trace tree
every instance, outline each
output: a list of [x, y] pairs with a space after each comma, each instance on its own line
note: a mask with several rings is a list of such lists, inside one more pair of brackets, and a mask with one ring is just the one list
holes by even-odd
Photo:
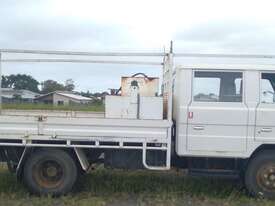
[[92, 97], [92, 93], [88, 90], [85, 92], [82, 91], [78, 93], [80, 95], [86, 97]]
[[68, 91], [73, 91], [75, 88], [74, 81], [71, 79], [67, 79], [65, 82], [65, 90]]
[[31, 76], [30, 75], [22, 74], [15, 74], [17, 75], [11, 74], [13, 75], [2, 76], [2, 87], [5, 88], [9, 88], [18, 89], [16, 90], [24, 89], [29, 90], [35, 92], [39, 92], [38, 86], [39, 84], [39, 82]]
[[66, 89], [64, 85], [57, 82], [58, 81], [51, 80], [47, 80], [41, 83], [42, 87], [42, 88], [41, 92], [44, 93], [48, 93], [56, 91], [65, 91]]
[[[35, 79], [32, 76], [24, 74], [13, 74], [11, 75], [3, 75], [2, 78], [2, 88], [12, 88], [17, 90], [24, 89], [29, 90], [35, 92], [40, 92], [38, 86], [40, 83]], [[74, 82], [72, 79], [68, 79], [65, 81], [65, 85], [54, 80], [47, 80], [41, 83], [41, 92], [44, 93], [48, 93], [56, 91], [73, 91], [75, 87]]]
[[1, 81], [2, 85], [2, 88], [8, 88], [8, 83], [9, 85], [8, 80], [8, 76], [3, 75], [2, 78], [2, 83]]

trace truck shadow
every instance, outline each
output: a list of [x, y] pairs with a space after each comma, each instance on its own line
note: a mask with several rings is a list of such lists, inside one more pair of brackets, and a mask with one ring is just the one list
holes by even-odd
[[97, 195], [108, 195], [116, 193], [123, 193], [139, 195], [145, 194], [148, 195], [177, 195], [200, 196], [209, 196], [221, 198], [232, 196], [240, 196], [247, 195], [243, 185], [240, 180], [217, 179], [211, 178], [192, 178], [187, 176], [181, 171], [158, 172], [144, 171], [126, 171], [112, 170], [98, 169], [100, 170], [95, 170], [88, 174], [81, 177], [76, 187], [76, 191], [88, 192]]
[[[211, 178], [192, 178], [187, 176], [181, 171], [158, 172], [144, 171], [126, 171], [114, 170], [98, 169], [92, 171], [89, 173], [80, 177], [71, 195], [76, 196], [80, 193], [88, 193], [93, 196], [106, 196], [120, 194], [125, 194], [137, 196], [143, 195], [150, 196], [161, 196], [165, 197], [183, 196], [195, 196], [204, 197], [204, 196], [216, 198], [227, 198], [231, 196], [232, 198], [247, 197], [246, 192], [240, 180], [215, 179]], [[28, 194], [28, 192], [23, 184], [17, 181], [15, 175], [9, 173], [6, 168], [0, 168], [0, 193], [8, 194], [21, 195]]]

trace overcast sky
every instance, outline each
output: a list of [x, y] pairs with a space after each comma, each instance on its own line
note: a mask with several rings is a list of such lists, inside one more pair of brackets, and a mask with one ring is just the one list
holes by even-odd
[[[275, 54], [275, 2], [263, 0], [259, 1], [245, 0], [199, 0], [168, 0], [164, 1], [134, 0], [120, 0], [112, 1], [102, 0], [98, 1], [88, 0], [2, 0], [0, 6], [0, 48], [38, 49], [49, 50], [94, 51], [152, 51], [162, 52], [164, 45], [167, 49], [170, 39], [174, 41], [175, 52], [233, 53]], [[102, 91], [111, 88], [119, 87], [121, 75], [129, 75], [141, 71], [153, 76], [160, 75], [161, 68], [144, 66], [72, 64], [51, 64], [47, 63], [41, 64], [5, 64], [3, 66], [3, 74], [20, 73], [31, 74], [40, 81], [52, 79], [62, 82], [69, 78], [74, 78], [78, 90]], [[195, 59], [181, 60], [176, 63], [211, 61], [215, 60]], [[224, 62], [232, 61], [228, 59]]]

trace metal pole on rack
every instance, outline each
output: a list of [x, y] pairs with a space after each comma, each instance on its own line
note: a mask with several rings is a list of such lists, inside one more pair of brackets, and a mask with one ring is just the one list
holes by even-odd
[[[173, 50], [173, 43], [171, 40], [170, 46], [170, 50], [167, 56], [167, 60], [166, 65], [168, 67], [166, 72], [168, 73], [168, 80], [166, 85], [167, 89], [167, 119], [171, 124], [172, 127], [172, 107], [173, 101], [172, 103], [173, 93], [172, 95], [173, 89], [173, 70], [174, 62], [173, 55], [174, 57]], [[172, 130], [171, 126], [168, 130], [168, 136], [166, 158], [166, 169], [170, 169], [171, 165], [171, 143], [172, 145], [171, 139], [172, 134]]]
[[271, 55], [257, 54], [215, 54], [193, 53], [177, 53], [173, 55], [175, 56], [173, 57], [180, 57], [187, 58], [185, 57], [206, 58], [241, 58], [239, 59], [243, 58], [264, 59], [274, 59], [275, 57], [275, 55]]
[[158, 65], [162, 65], [162, 63], [161, 62], [157, 62], [139, 61], [127, 61], [109, 60], [99, 60], [81, 59], [44, 59], [46, 58], [40, 59], [32, 59], [28, 58], [26, 59], [20, 58], [22, 59], [2, 59], [2, 62], [13, 63], [21, 63], [19, 62], [26, 63], [85, 63], [104, 64], [119, 64], [138, 65], [152, 65], [150, 66]]
[[2, 54], [0, 51], [0, 115], [2, 112]]
[[167, 115], [167, 119], [170, 121], [172, 121], [172, 104], [173, 82], [173, 70], [174, 62], [173, 56], [174, 58], [173, 49], [173, 43], [171, 40], [170, 46], [170, 50], [168, 56], [168, 86], [168, 99], [167, 106], [168, 104]]
[[165, 55], [166, 54], [154, 52], [84, 52], [64, 51], [55, 51], [37, 50], [33, 50], [13, 49], [0, 49], [0, 52], [3, 53], [7, 53], [26, 54], [31, 54], [50, 55], [60, 55], [79, 56], [97, 56], [108, 57], [106, 56], [112, 57], [110, 56], [116, 57], [120, 56], [129, 57], [161, 57]]

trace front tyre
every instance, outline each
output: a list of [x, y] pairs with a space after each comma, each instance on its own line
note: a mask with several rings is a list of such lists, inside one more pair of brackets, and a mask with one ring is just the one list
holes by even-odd
[[57, 196], [66, 194], [70, 192], [76, 181], [77, 177], [77, 169], [76, 165], [74, 161], [69, 154], [62, 150], [54, 149], [42, 149], [33, 153], [27, 160], [24, 167], [24, 171], [23, 178], [24, 182], [28, 188], [31, 192], [40, 195], [52, 195]]
[[248, 190], [251, 195], [258, 197], [262, 197], [270, 199], [275, 199], [275, 152], [273, 151], [266, 150], [258, 154], [252, 159], [249, 162], [245, 175], [245, 183]]

